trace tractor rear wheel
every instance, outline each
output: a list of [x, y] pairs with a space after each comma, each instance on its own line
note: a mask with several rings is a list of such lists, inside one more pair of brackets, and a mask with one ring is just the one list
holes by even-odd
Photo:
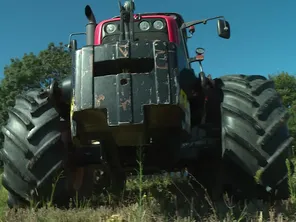
[[[53, 193], [53, 203], [60, 204], [64, 201], [67, 195], [65, 183], [65, 179], [61, 176], [58, 181], [53, 181], [54, 177], [62, 172], [65, 149], [61, 137], [60, 117], [52, 105], [48, 101], [47, 93], [40, 90], [32, 90], [16, 97], [16, 102], [14, 107], [8, 108], [9, 118], [7, 124], [1, 129], [5, 137], [1, 154], [4, 164], [4, 172], [2, 176], [2, 184], [9, 191], [8, 207], [17, 207], [17, 205], [26, 205], [31, 202], [48, 201]], [[52, 190], [52, 184], [56, 182], [55, 190]]]
[[[236, 183], [246, 187], [243, 192], [248, 191], [253, 192], [245, 181], [255, 181], [255, 184], [260, 184], [264, 194], [271, 193], [277, 198], [286, 198], [289, 196], [287, 179], [288, 175], [287, 164], [286, 160], [291, 158], [292, 154], [292, 148], [291, 144], [293, 140], [289, 133], [288, 127], [286, 123], [289, 117], [288, 111], [282, 105], [281, 99], [274, 86], [274, 82], [258, 75], [231, 75], [220, 77], [223, 96], [223, 101], [221, 105], [222, 137], [222, 155], [225, 160], [229, 159], [231, 163], [228, 169], [237, 172], [235, 176]], [[244, 193], [249, 197], [253, 193]], [[242, 171], [236, 170], [236, 168], [243, 169]], [[246, 174], [241, 173], [244, 171]], [[245, 178], [249, 176], [249, 179]]]

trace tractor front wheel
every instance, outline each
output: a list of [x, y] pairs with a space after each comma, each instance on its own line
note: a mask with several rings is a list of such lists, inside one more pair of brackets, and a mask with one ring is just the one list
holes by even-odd
[[[59, 115], [48, 101], [47, 93], [40, 90], [31, 90], [16, 97], [15, 106], [8, 108], [9, 119], [6, 125], [1, 128], [4, 135], [4, 142], [1, 151], [1, 156], [4, 163], [4, 171], [2, 177], [2, 184], [9, 191], [8, 203], [9, 207], [16, 207], [22, 205], [27, 205], [32, 201], [36, 204], [41, 202], [50, 200], [58, 205], [67, 200], [67, 195], [64, 177], [60, 176], [62, 172], [64, 155], [65, 153], [64, 145], [61, 138], [61, 128]], [[58, 182], [53, 180], [58, 178]]]

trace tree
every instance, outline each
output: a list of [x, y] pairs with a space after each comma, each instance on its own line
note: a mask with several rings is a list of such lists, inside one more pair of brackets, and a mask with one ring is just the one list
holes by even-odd
[[[8, 117], [7, 110], [6, 112], [7, 107], [13, 106], [15, 101], [15, 96], [23, 91], [33, 87], [39, 87], [46, 86], [50, 84], [50, 80], [55, 79], [59, 80], [67, 75], [71, 74], [71, 58], [70, 54], [66, 49], [63, 43], [58, 43], [60, 44], [56, 46], [54, 43], [50, 43], [47, 48], [47, 49], [40, 51], [38, 55], [31, 53], [27, 54], [25, 53], [22, 59], [15, 58], [11, 60], [11, 64], [4, 68], [4, 78], [0, 84], [0, 125], [1, 127], [5, 124]], [[0, 142], [4, 141], [3, 140], [3, 136], [1, 132]]]
[[[290, 131], [291, 135], [296, 139], [296, 77], [293, 75], [291, 75], [286, 72], [282, 72], [277, 75], [271, 76], [269, 77], [275, 82], [275, 86], [280, 95], [281, 95], [282, 101], [285, 106], [289, 111], [290, 115], [290, 120], [289, 118], [288, 124]], [[296, 149], [296, 142], [295, 140], [293, 144]]]

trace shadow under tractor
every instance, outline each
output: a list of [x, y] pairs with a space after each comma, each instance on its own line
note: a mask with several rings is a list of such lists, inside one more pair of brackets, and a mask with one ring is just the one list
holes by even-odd
[[[53, 201], [57, 205], [65, 203], [77, 192], [82, 196], [87, 197], [106, 188], [111, 192], [118, 193], [124, 189], [127, 176], [137, 168], [137, 149], [143, 149], [143, 174], [153, 174], [164, 171], [171, 172], [185, 168], [205, 186], [212, 198], [219, 198], [226, 191], [245, 198], [287, 198], [289, 194], [287, 181], [288, 173], [286, 164], [292, 156], [291, 137], [286, 123], [289, 115], [274, 87], [274, 82], [260, 75], [228, 75], [213, 79], [203, 71], [201, 64], [204, 58], [204, 50], [198, 47], [194, 58], [189, 57], [187, 42], [195, 30], [195, 25], [204, 24], [212, 20], [217, 20], [217, 31], [220, 38], [230, 39], [230, 26], [223, 16], [189, 22], [185, 22], [179, 13], [135, 13], [134, 1], [127, 1], [123, 6], [119, 3], [120, 15], [97, 23], [90, 6], [85, 6], [85, 14], [88, 20], [85, 33], [75, 33], [70, 35], [69, 46], [72, 57], [72, 74], [60, 81], [54, 81], [48, 89], [32, 89], [16, 97], [15, 106], [8, 109], [9, 117], [7, 124], [2, 129], [5, 139], [1, 153], [4, 164], [2, 183], [9, 193], [8, 205], [11, 207], [51, 198], [53, 178], [62, 173], [62, 177], [56, 182]], [[70, 37], [76, 34], [86, 34], [86, 45], [81, 48], [77, 48], [77, 42]], [[201, 69], [197, 75], [191, 67], [192, 62], [199, 62]]]

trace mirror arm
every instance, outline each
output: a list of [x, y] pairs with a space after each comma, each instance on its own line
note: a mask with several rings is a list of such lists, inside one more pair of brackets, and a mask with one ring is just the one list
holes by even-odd
[[181, 27], [181, 29], [185, 29], [191, 26], [201, 24], [207, 24], [208, 21], [215, 20], [220, 18], [223, 19], [225, 28], [226, 26], [226, 21], [224, 16], [217, 16], [215, 17], [214, 17], [202, 20], [198, 20], [190, 22], [184, 23]]
[[188, 63], [190, 64], [196, 62], [198, 62], [198, 59], [197, 61], [195, 57], [192, 57], [188, 59]]
[[70, 48], [70, 44], [72, 37], [72, 36], [81, 35], [86, 35], [86, 33], [84, 32], [76, 32], [78, 33], [73, 33], [69, 35], [68, 46], [68, 48]]

